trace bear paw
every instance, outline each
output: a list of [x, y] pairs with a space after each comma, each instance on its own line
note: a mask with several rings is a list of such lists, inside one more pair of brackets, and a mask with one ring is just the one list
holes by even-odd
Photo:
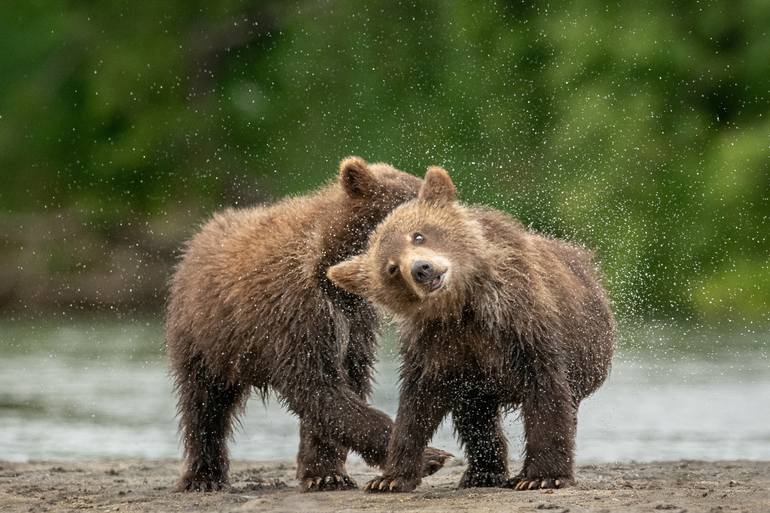
[[573, 484], [573, 480], [571, 478], [562, 476], [558, 477], [531, 477], [517, 476], [510, 479], [503, 484], [503, 487], [512, 488], [517, 491], [535, 490], [542, 489], [556, 489], [565, 488]]
[[384, 493], [407, 492], [414, 490], [418, 484], [417, 480], [413, 480], [397, 477], [381, 476], [370, 481], [364, 486], [364, 491], [370, 493]]
[[357, 488], [357, 484], [351, 477], [344, 473], [333, 473], [333, 474], [321, 476], [307, 477], [300, 480], [300, 485], [302, 492], [335, 491], [348, 490]]
[[502, 486], [507, 482], [507, 478], [506, 474], [497, 472], [478, 472], [467, 469], [458, 485], [459, 488], [482, 487], [498, 487]]
[[454, 457], [451, 453], [431, 447], [428, 447], [424, 449], [422, 457], [422, 476], [425, 477], [433, 474], [442, 468], [448, 460]]
[[216, 479], [203, 476], [189, 475], [185, 475], [180, 480], [176, 486], [174, 491], [181, 492], [213, 492], [220, 491], [228, 487], [228, 482], [224, 479]]

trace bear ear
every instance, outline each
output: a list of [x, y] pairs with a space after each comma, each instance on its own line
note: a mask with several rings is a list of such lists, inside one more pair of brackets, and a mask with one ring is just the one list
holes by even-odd
[[453, 202], [456, 198], [456, 189], [447, 171], [441, 167], [435, 166], [430, 166], [425, 176], [424, 181], [419, 193], [418, 198], [423, 201], [440, 203], [445, 202]]
[[355, 198], [360, 198], [370, 196], [375, 189], [377, 184], [376, 178], [365, 161], [359, 157], [351, 156], [341, 161], [339, 179], [343, 188], [350, 197]]
[[345, 290], [354, 294], [361, 295], [365, 294], [367, 280], [365, 264], [365, 255], [362, 254], [332, 266], [327, 271], [327, 277], [337, 286]]

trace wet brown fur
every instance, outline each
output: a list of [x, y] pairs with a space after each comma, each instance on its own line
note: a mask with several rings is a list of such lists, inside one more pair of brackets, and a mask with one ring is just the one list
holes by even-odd
[[[216, 213], [188, 243], [171, 282], [166, 322], [167, 350], [176, 387], [185, 463], [178, 490], [217, 490], [227, 483], [228, 457], [226, 444], [233, 424], [253, 389], [264, 397], [271, 388], [300, 420], [300, 444], [297, 475], [305, 490], [342, 489], [354, 487], [343, 466], [349, 449], [359, 452], [368, 464], [383, 466], [393, 422], [385, 414], [368, 406], [378, 320], [371, 306], [358, 297], [332, 286], [326, 277], [326, 268], [362, 250], [370, 232], [397, 205], [416, 196], [422, 180], [383, 164], [368, 164], [357, 157], [342, 161], [338, 180], [307, 196], [289, 198], [272, 205]], [[426, 461], [426, 473], [439, 469], [446, 455], [435, 450]]]
[[[400, 403], [384, 475], [368, 484], [367, 491], [408, 491], [419, 485], [419, 455], [444, 417], [451, 411], [457, 435], [466, 448], [468, 467], [459, 486], [506, 486], [522, 489], [563, 487], [574, 482], [574, 444], [579, 403], [603, 383], [609, 371], [614, 344], [614, 320], [590, 253], [579, 246], [530, 232], [510, 216], [488, 208], [462, 205], [454, 201], [454, 188], [444, 169], [430, 169], [419, 198], [399, 207], [374, 231], [367, 252], [328, 270], [334, 282], [389, 309], [399, 325], [402, 362]], [[501, 426], [501, 414], [510, 409], [520, 409], [527, 438], [522, 472], [509, 480], [506, 442]], [[415, 254], [447, 263], [446, 285], [435, 293], [422, 298], [405, 262]], [[418, 246], [414, 241], [414, 233], [423, 235]]]

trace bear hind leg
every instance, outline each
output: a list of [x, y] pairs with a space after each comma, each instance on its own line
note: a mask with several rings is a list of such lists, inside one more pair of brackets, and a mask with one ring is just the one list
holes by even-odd
[[227, 444], [236, 414], [242, 407], [246, 399], [249, 388], [238, 384], [228, 384], [209, 374], [199, 365], [193, 371], [181, 373], [177, 372], [178, 411], [185, 456], [185, 469], [181, 478], [176, 487], [177, 491], [215, 491], [223, 489], [228, 483], [229, 458], [227, 448]]
[[570, 399], [560, 400], [558, 396], [547, 396], [536, 400], [525, 401], [522, 406], [526, 440], [524, 464], [521, 472], [507, 482], [505, 486], [519, 490], [527, 490], [553, 488], [563, 488], [574, 484], [574, 450], [577, 421], [577, 408]]

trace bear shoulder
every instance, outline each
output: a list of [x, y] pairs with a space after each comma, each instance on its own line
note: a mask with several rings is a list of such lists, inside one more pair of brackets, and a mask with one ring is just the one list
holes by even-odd
[[506, 246], [520, 242], [522, 238], [526, 237], [527, 231], [523, 224], [508, 213], [484, 206], [474, 206], [467, 209], [470, 216], [481, 228], [484, 239], [493, 244], [501, 244]]

